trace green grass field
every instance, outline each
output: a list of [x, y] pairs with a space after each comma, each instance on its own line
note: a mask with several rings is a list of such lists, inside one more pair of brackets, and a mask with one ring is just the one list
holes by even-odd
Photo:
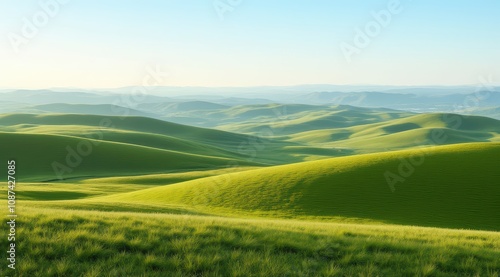
[[[5, 276], [489, 276], [500, 276], [500, 174], [497, 163], [500, 156], [499, 121], [482, 117], [460, 117], [459, 125], [455, 115], [439, 114], [418, 115], [350, 107], [337, 107], [325, 114], [323, 106], [288, 105], [289, 113], [284, 131], [270, 134], [264, 138], [255, 137], [255, 130], [274, 126], [271, 119], [278, 105], [261, 105], [229, 108], [194, 102], [189, 104], [210, 113], [224, 113], [238, 119], [222, 128], [232, 132], [181, 125], [148, 118], [68, 114], [9, 114], [0, 116], [0, 151], [4, 160], [16, 159], [17, 235], [17, 268], [14, 275], [7, 268], [5, 258], [0, 265], [0, 273]], [[54, 161], [71, 169], [60, 178], [54, 173]], [[193, 107], [171, 104], [170, 108], [180, 113]], [[261, 115], [261, 122], [236, 122]], [[7, 249], [7, 239], [0, 239], [0, 249]], [[0, 237], [7, 237], [7, 228], [0, 228]], [[103, 118], [112, 124], [99, 126]], [[6, 180], [6, 170], [1, 170], [0, 177]], [[79, 157], [67, 156], [73, 149]], [[337, 119], [350, 124], [335, 125]], [[0, 185], [6, 192], [6, 181]]]
[[[19, 210], [19, 236], [22, 240], [19, 245], [19, 276], [239, 276], [497, 276], [500, 271], [499, 257], [500, 235], [495, 232], [457, 230], [385, 225], [366, 225], [280, 220], [223, 218], [210, 216], [132, 213], [96, 211], [78, 211], [67, 209], [26, 208]], [[2, 249], [7, 247], [2, 239]]]

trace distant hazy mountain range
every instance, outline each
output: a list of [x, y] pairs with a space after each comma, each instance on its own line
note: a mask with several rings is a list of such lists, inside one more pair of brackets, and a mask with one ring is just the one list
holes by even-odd
[[[69, 90], [58, 89], [54, 90], [15, 90], [0, 92], [0, 113], [20, 112], [35, 113], [46, 113], [55, 112], [64, 113], [103, 114], [120, 115], [124, 114], [163, 118], [174, 117], [187, 124], [192, 116], [185, 113], [192, 113], [196, 111], [222, 110], [237, 106], [273, 104], [299, 104], [328, 106], [339, 105], [345, 105], [374, 108], [383, 108], [414, 112], [450, 112], [463, 114], [480, 115], [500, 119], [500, 87], [411, 87], [338, 86], [316, 85], [305, 85], [293, 87], [220, 88], [204, 88], [160, 87], [150, 88], [147, 95], [132, 95], [133, 87], [116, 89], [107, 92], [98, 90], [93, 91]], [[318, 90], [327, 88], [333, 90]], [[114, 105], [109, 107], [101, 105]], [[377, 91], [367, 89], [379, 89]], [[179, 119], [184, 117], [188, 119]]]

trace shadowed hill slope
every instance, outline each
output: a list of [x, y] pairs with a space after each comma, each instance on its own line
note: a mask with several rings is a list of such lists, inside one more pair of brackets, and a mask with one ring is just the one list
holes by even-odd
[[49, 180], [85, 177], [136, 175], [140, 174], [173, 172], [220, 168], [228, 167], [233, 164], [243, 165], [258, 165], [248, 161], [185, 153], [122, 143], [110, 142], [56, 135], [7, 133], [0, 133], [1, 144], [0, 149], [2, 156], [8, 159], [15, 159], [18, 166], [17, 177], [22, 180], [28, 180], [45, 181]]

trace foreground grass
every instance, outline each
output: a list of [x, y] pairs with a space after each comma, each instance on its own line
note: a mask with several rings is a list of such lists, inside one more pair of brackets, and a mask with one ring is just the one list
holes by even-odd
[[[429, 228], [395, 226], [315, 223], [286, 220], [267, 220], [235, 219], [206, 216], [76, 211], [41, 208], [30, 208], [25, 205], [19, 210], [17, 276], [499, 276], [500, 234], [495, 232], [465, 231]], [[1, 248], [6, 248], [6, 240], [0, 240]], [[8, 268], [3, 260], [2, 271]], [[11, 272], [1, 272], [10, 276]]]

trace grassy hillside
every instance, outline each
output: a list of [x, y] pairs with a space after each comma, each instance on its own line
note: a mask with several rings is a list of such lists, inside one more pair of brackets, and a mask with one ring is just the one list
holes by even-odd
[[[230, 107], [226, 107], [218, 109], [202, 109], [186, 110], [174, 114], [164, 113], [166, 120], [186, 124], [190, 123], [196, 126], [202, 126], [213, 127], [222, 126], [228, 124], [239, 124], [251, 122], [261, 123], [263, 124], [283, 120], [290, 116], [297, 116], [311, 112], [331, 109], [326, 106], [305, 105], [295, 104], [246, 104]], [[244, 132], [240, 128], [237, 132]]]
[[392, 223], [440, 227], [500, 230], [500, 187], [498, 183], [500, 176], [496, 162], [500, 154], [500, 143], [478, 143], [437, 147], [433, 148], [382, 153], [330, 159], [268, 168], [228, 174], [113, 196], [106, 199], [112, 201], [160, 203], [193, 206], [200, 210], [220, 213], [266, 215], [293, 217], [301, 216], [310, 217], [344, 217], [365, 218]]
[[268, 105], [266, 106], [246, 106], [233, 108], [234, 111], [227, 111], [233, 119], [243, 115], [252, 115], [248, 118], [227, 124], [221, 123], [216, 126], [221, 129], [234, 132], [253, 133], [258, 133], [264, 128], [272, 129], [275, 135], [283, 135], [314, 130], [334, 128], [340, 128], [378, 122], [409, 116], [409, 113], [385, 109], [371, 109], [348, 106], [323, 106], [301, 105]]
[[[124, 117], [68, 114], [70, 115], [54, 114], [35, 115], [31, 114], [9, 114], [0, 116], [0, 131], [33, 134], [53, 134], [83, 138], [91, 138], [113, 142], [124, 143], [201, 155], [205, 155], [236, 159], [269, 164], [279, 164], [302, 161], [307, 158], [320, 158], [338, 156], [338, 152], [296, 142], [289, 142], [272, 137], [268, 138], [189, 126], [143, 117]], [[301, 147], [301, 152], [295, 152], [293, 147]]]
[[[291, 221], [249, 220], [198, 216], [67, 210], [38, 208], [28, 208], [25, 203], [19, 210], [18, 231], [23, 240], [18, 247], [18, 257], [17, 271], [20, 276], [180, 276], [377, 276], [497, 276], [500, 271], [498, 260], [500, 244], [500, 234], [491, 232], [465, 231], [412, 227], [314, 223]], [[0, 240], [0, 248], [7, 249], [7, 240]], [[6, 268], [6, 260], [2, 260], [0, 266]]]
[[462, 131], [445, 128], [420, 128], [412, 130], [405, 131], [373, 137], [360, 137], [351, 139], [338, 143], [333, 143], [331, 144], [349, 148], [360, 149], [369, 149], [369, 153], [375, 150], [384, 151], [382, 150], [404, 149], [430, 145], [441, 145], [474, 142], [500, 141], [500, 133], [485, 132], [477, 131]]
[[[145, 117], [127, 117], [111, 116], [46, 114], [42, 115], [22, 114], [9, 114], [0, 116], [0, 131], [11, 132], [54, 134], [81, 137], [97, 137], [104, 140], [196, 154], [251, 160], [262, 163], [279, 164], [331, 157], [413, 148], [424, 145], [440, 145], [469, 142], [500, 141], [500, 121], [486, 117], [464, 116], [453, 114], [424, 114], [412, 115], [388, 110], [359, 108], [346, 106], [329, 107], [302, 105], [256, 105], [254, 106], [240, 106], [223, 110], [219, 124], [230, 118], [236, 122], [217, 127], [235, 132], [231, 132], [188, 126]], [[217, 110], [208, 113], [221, 113]], [[99, 127], [104, 123], [107, 127]], [[245, 119], [238, 119], [242, 115]], [[241, 133], [256, 134], [247, 135]]]
[[186, 139], [159, 134], [143, 132], [122, 130], [111, 128], [102, 128], [80, 125], [24, 125], [11, 128], [2, 128], [7, 131], [14, 131], [29, 134], [46, 134], [70, 136], [84, 138], [93, 138], [106, 141], [117, 142], [162, 149], [189, 153], [194, 154], [209, 155], [223, 157], [235, 157], [244, 158], [244, 155], [218, 147]]
[[222, 168], [236, 163], [240, 165], [255, 165], [255, 163], [244, 161], [210, 156], [185, 153], [122, 143], [110, 142], [56, 135], [11, 133], [0, 133], [1, 142], [0, 149], [3, 157], [15, 159], [19, 167], [18, 177], [22, 180], [36, 180], [40, 181], [57, 179], [57, 172], [64, 172], [63, 178], [89, 177], [96, 176], [117, 176], [194, 170]]
[[200, 101], [193, 102], [167, 103], [150, 103], [137, 106], [143, 111], [155, 113], [168, 121], [196, 126], [216, 128], [233, 132], [240, 132], [254, 134], [259, 133], [264, 128], [270, 128], [275, 129], [275, 134], [279, 135], [302, 131], [311, 130], [315, 127], [326, 128], [341, 127], [378, 122], [394, 118], [398, 118], [413, 115], [410, 113], [387, 109], [364, 108], [342, 105], [333, 106], [317, 105], [293, 104], [245, 104], [231, 107]]
[[4, 115], [0, 115], [0, 125], [18, 127], [16, 128], [34, 127], [30, 125], [76, 125], [98, 127], [104, 126], [123, 130], [143, 132], [173, 136], [180, 138], [185, 138], [206, 143], [220, 145], [222, 140], [228, 145], [236, 145], [248, 138], [248, 136], [237, 134], [216, 130], [200, 128], [172, 123], [160, 120], [144, 117], [126, 116], [128, 117], [112, 116], [86, 115], [70, 114], [48, 114], [44, 115], [24, 114], [8, 114]]
[[[197, 114], [198, 118], [206, 117], [242, 132], [265, 134], [267, 138], [182, 125], [149, 118], [68, 114], [18, 114], [0, 115], [0, 152], [4, 158], [16, 160], [17, 235], [17, 272], [19, 276], [387, 276], [499, 276], [500, 232], [500, 218], [500, 173], [497, 165], [500, 149], [499, 121], [481, 117], [465, 117], [449, 114], [429, 114], [413, 115], [384, 110], [347, 107], [310, 107], [306, 105], [262, 105], [226, 108], [195, 102], [188, 105], [157, 105], [181, 113], [198, 105], [207, 107]], [[399, 149], [413, 149], [362, 155], [358, 153]], [[418, 145], [460, 144], [423, 148]], [[329, 156], [348, 156], [305, 162], [300, 161], [320, 159]], [[7, 240], [0, 240], [0, 248], [7, 249]], [[0, 228], [0, 236], [7, 237], [6, 228]], [[279, 109], [290, 109], [288, 114], [280, 114]], [[416, 226], [452, 228], [456, 229], [425, 228]], [[463, 143], [482, 140], [489, 143]], [[4, 258], [0, 268], [7, 268]], [[61, 181], [56, 173], [64, 173]]]
[[472, 116], [465, 116], [454, 114], [421, 114], [413, 116], [386, 121], [378, 123], [354, 126], [345, 128], [327, 129], [298, 133], [292, 135], [288, 137], [290, 141], [325, 147], [338, 147], [350, 149], [357, 152], [369, 152], [408, 148], [425, 145], [438, 145], [468, 142], [477, 142], [500, 141], [500, 121], [486, 117]]
[[500, 107], [498, 106], [494, 107], [492, 107], [476, 108], [468, 110], [463, 110], [462, 112], [466, 114], [470, 114], [475, 115], [485, 116], [499, 120], [500, 120]]
[[[167, 185], [196, 179], [252, 169], [257, 169], [254, 167], [229, 167], [229, 168], [183, 172], [158, 174], [146, 174], [131, 176], [109, 177], [90, 178], [86, 177], [63, 180], [55, 182], [22, 182], [22, 186], [16, 187], [16, 198], [22, 200], [47, 201], [56, 200], [65, 200], [84, 199], [93, 197], [140, 190], [161, 185]], [[64, 201], [59, 201], [52, 204], [58, 203], [58, 207], [64, 206], [74, 208], [79, 207], [87, 207], [91, 209], [96, 209], [95, 201], [92, 206], [83, 204], [79, 205], [73, 202], [67, 206], [64, 205]], [[137, 211], [137, 206], [133, 206], [128, 209], [122, 206], [109, 203], [105, 206], [112, 207], [116, 210], [128, 210]], [[159, 212], [162, 210], [156, 209], [155, 212]], [[150, 206], [147, 210], [153, 210]]]

